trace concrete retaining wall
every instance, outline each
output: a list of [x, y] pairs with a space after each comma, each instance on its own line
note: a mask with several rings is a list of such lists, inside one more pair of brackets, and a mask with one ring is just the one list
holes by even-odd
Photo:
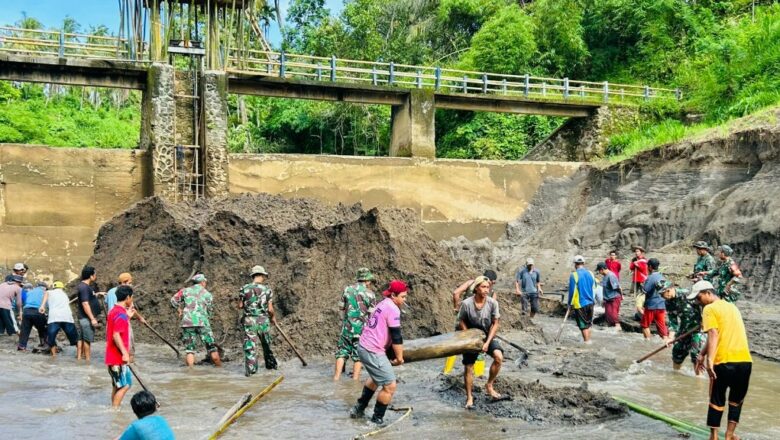
[[0, 238], [2, 257], [0, 261], [0, 273], [5, 274], [15, 262], [24, 261], [36, 275], [55, 276], [59, 279], [70, 279], [76, 277], [92, 252], [95, 236], [101, 224], [143, 197], [150, 185], [145, 183], [145, 152], [140, 150], [119, 150], [41, 147], [37, 146], [0, 144]]
[[230, 193], [265, 192], [292, 197], [308, 197], [331, 203], [361, 203], [366, 207], [400, 206], [415, 209], [433, 237], [439, 239], [460, 235], [473, 239], [485, 237], [496, 238], [504, 231], [505, 224], [519, 216], [531, 200], [544, 178], [569, 176], [580, 167], [579, 163], [445, 160], [433, 160], [387, 157], [379, 158], [297, 155], [230, 155]]

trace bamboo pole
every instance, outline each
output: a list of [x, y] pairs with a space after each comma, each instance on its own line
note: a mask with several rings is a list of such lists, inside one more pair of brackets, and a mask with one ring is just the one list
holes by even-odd
[[245, 405], [238, 410], [237, 412], [221, 425], [219, 427], [208, 439], [212, 440], [216, 439], [224, 433], [232, 423], [233, 423], [242, 415], [263, 397], [276, 387], [284, 378], [283, 374], [254, 397]]

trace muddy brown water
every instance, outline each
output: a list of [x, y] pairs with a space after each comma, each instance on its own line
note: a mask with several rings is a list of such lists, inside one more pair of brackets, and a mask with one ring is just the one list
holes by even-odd
[[[227, 409], [245, 392], [257, 393], [282, 373], [286, 377], [279, 386], [244, 415], [222, 438], [229, 439], [258, 438], [345, 439], [374, 429], [368, 422], [349, 420], [348, 411], [361, 387], [347, 377], [335, 385], [330, 379], [332, 364], [328, 358], [310, 359], [309, 366], [304, 369], [296, 359], [283, 362], [278, 372], [263, 372], [249, 379], [244, 377], [241, 362], [228, 362], [222, 370], [200, 365], [190, 372], [184, 369], [168, 347], [142, 344], [136, 350], [137, 372], [162, 403], [160, 413], [168, 419], [179, 439], [206, 439]], [[96, 354], [90, 366], [73, 360], [74, 349], [68, 346], [57, 360], [40, 355], [16, 353], [11, 337], [1, 336], [0, 341], [0, 428], [3, 438], [66, 438], [103, 439], [116, 437], [134, 418], [127, 397], [119, 413], [108, 409], [110, 382], [102, 361], [103, 343], [95, 344]], [[442, 398], [436, 389], [443, 359], [405, 365], [397, 370], [400, 382], [394, 403], [399, 406], [414, 406], [413, 415], [377, 437], [389, 439], [428, 438], [468, 439], [480, 437], [554, 439], [582, 438], [621, 439], [679, 438], [678, 433], [664, 424], [633, 413], [627, 417], [579, 426], [534, 423], [464, 411], [457, 402]], [[673, 416], [703, 425], [706, 409], [708, 381], [694, 377], [688, 365], [680, 372], [672, 372], [668, 352], [663, 352], [639, 367], [631, 365], [633, 360], [656, 346], [657, 342], [647, 344], [636, 334], [617, 334], [605, 329], [595, 329], [594, 344], [583, 349], [614, 360], [614, 370], [609, 372], [605, 381], [590, 379], [588, 388], [622, 396]], [[780, 394], [780, 365], [755, 358], [750, 390], [745, 404], [740, 430], [747, 439], [775, 439], [780, 431], [780, 420], [775, 416]], [[554, 376], [533, 362], [538, 347], [531, 347], [529, 366], [521, 369], [509, 361], [501, 372], [505, 377], [531, 381], [539, 379], [548, 386], [580, 385], [581, 379], [569, 376]], [[568, 324], [563, 334], [560, 351], [564, 357], [569, 350], [581, 350], [576, 329]], [[535, 319], [549, 333], [555, 333], [559, 321], [552, 318]], [[506, 335], [521, 340], [523, 334], [515, 332]], [[516, 356], [518, 352], [506, 347], [508, 357]], [[399, 417], [399, 413], [389, 413], [389, 421]], [[452, 374], [462, 372], [459, 362]], [[131, 393], [141, 389], [136, 382]]]

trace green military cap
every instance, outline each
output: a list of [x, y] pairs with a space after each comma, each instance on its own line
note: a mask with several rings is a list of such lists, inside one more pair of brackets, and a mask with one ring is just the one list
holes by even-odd
[[191, 280], [193, 284], [198, 284], [202, 282], [207, 281], [207, 278], [202, 274], [195, 274], [197, 275], [193, 276]]
[[703, 241], [698, 241], [693, 244], [694, 249], [695, 248], [700, 249], [705, 249], [709, 250], [711, 248], [710, 247], [707, 242]]
[[250, 274], [251, 276], [260, 275], [268, 276], [269, 274], [268, 273], [263, 266], [257, 265], [256, 265], [251, 269]]
[[374, 280], [374, 276], [370, 270], [371, 269], [369, 269], [365, 267], [361, 267], [363, 268], [359, 268], [356, 272], [356, 277], [358, 281], [370, 281]]
[[673, 287], [673, 283], [671, 281], [664, 279], [660, 279], [655, 285], [656, 292], [660, 294]]
[[733, 255], [733, 250], [730, 246], [726, 245], [722, 245], [718, 247], [718, 250], [722, 251], [726, 256], [730, 256]]

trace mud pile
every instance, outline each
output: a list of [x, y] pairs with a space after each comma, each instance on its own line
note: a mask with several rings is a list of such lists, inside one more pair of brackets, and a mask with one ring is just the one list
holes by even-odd
[[[588, 390], [585, 382], [579, 387], [548, 387], [538, 382], [526, 382], [513, 378], [498, 376], [495, 387], [504, 395], [512, 399], [492, 403], [486, 396], [482, 387], [474, 384], [474, 410], [479, 413], [486, 413], [498, 417], [523, 419], [527, 422], [561, 424], [581, 424], [599, 422], [624, 416], [628, 411], [625, 406], [615, 401], [607, 393], [595, 393]], [[439, 385], [440, 398], [455, 405], [463, 406], [465, 399], [462, 377], [441, 375]]]
[[[270, 274], [268, 283], [274, 293], [274, 303], [280, 324], [306, 356], [333, 354], [340, 329], [339, 296], [345, 285], [353, 282], [355, 269], [362, 266], [370, 267], [377, 277], [377, 294], [393, 278], [405, 279], [410, 284], [409, 311], [401, 318], [406, 338], [425, 337], [452, 330], [453, 321], [450, 291], [473, 269], [453, 260], [446, 251], [429, 237], [412, 211], [404, 210], [364, 210], [359, 205], [334, 207], [303, 199], [289, 199], [267, 195], [242, 195], [218, 200], [204, 200], [191, 204], [170, 204], [158, 198], [145, 199], [109, 221], [100, 229], [93, 256], [88, 263], [97, 268], [99, 281], [106, 282], [125, 270], [131, 272], [138, 291], [136, 302], [139, 309], [158, 330], [172, 341], [179, 341], [179, 320], [168, 300], [194, 272], [203, 272], [208, 278], [208, 288], [214, 295], [216, 305], [212, 325], [216, 341], [238, 351], [242, 336], [238, 328], [238, 312], [235, 299], [239, 288], [250, 281], [248, 271], [255, 264], [263, 265]], [[282, 358], [292, 357], [292, 351], [276, 336], [273, 344]], [[136, 332], [141, 341], [156, 342], [144, 327]]]

